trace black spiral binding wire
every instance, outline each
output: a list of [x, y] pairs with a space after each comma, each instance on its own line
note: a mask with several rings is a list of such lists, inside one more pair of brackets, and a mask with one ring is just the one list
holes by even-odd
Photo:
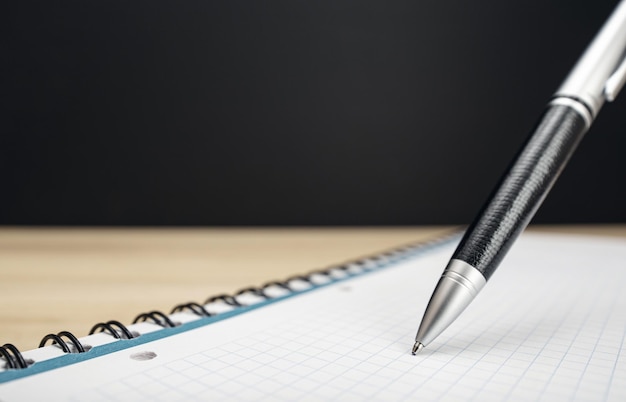
[[[300, 280], [314, 286], [314, 282], [310, 277], [317, 274], [325, 275], [330, 277], [331, 273], [326, 270], [317, 270], [305, 275], [292, 276], [284, 281], [274, 281], [268, 282], [259, 287], [247, 287], [239, 290], [232, 295], [226, 294], [222, 294], [210, 297], [204, 301], [204, 305], [220, 301], [232, 307], [236, 308], [245, 306], [237, 298], [243, 295], [250, 294], [268, 300], [274, 298], [266, 292], [269, 287], [279, 287], [291, 293], [297, 292], [288, 284], [294, 280]], [[178, 326], [168, 316], [158, 311], [153, 311], [148, 313], [143, 313], [139, 315], [133, 320], [133, 324], [138, 322], [151, 321], [156, 324], [163, 327], [171, 327]], [[209, 317], [214, 316], [204, 306], [196, 302], [188, 302], [177, 305], [171, 310], [170, 314], [181, 312], [187, 310], [196, 315], [204, 317]], [[336, 268], [334, 267], [327, 270], [329, 271]]]
[[274, 286], [277, 287], [281, 288], [290, 292], [291, 292], [295, 291], [288, 285], [288, 282], [275, 281], [271, 281], [266, 283], [259, 288], [264, 292], [269, 288]]
[[[82, 353], [87, 352], [85, 348], [77, 338], [70, 332], [66, 331], [62, 331], [57, 334], [49, 334], [44, 337], [39, 344], [39, 348], [44, 347], [49, 340], [51, 340], [56, 344], [62, 349], [64, 353]], [[68, 344], [63, 338], [64, 337], [68, 338], [70, 343], [74, 345], [76, 352], [73, 352], [71, 347]]]
[[[119, 339], [132, 339], [136, 337], [128, 328], [118, 321], [114, 320], [111, 320], [107, 322], [102, 322], [97, 324], [93, 326], [89, 333], [89, 335], [96, 333], [96, 331], [102, 332], [106, 332], [113, 336], [114, 338]], [[117, 329], [113, 328], [116, 327]]]
[[5, 369], [23, 369], [28, 367], [29, 363], [24, 358], [19, 350], [12, 344], [8, 343], [0, 347], [0, 355], [5, 361]]
[[212, 313], [208, 312], [203, 306], [198, 303], [194, 302], [189, 302], [187, 303], [179, 304], [172, 309], [170, 313], [171, 314], [178, 312], [182, 312], [186, 310], [190, 310], [194, 314], [201, 316], [207, 317], [212, 316]]
[[260, 297], [266, 300], [270, 299], [272, 297], [265, 293], [265, 289], [261, 287], [257, 288], [258, 287], [247, 287], [236, 292], [234, 295], [235, 298], [247, 294], [252, 294], [252, 295]]
[[[312, 278], [317, 275], [321, 275], [333, 280], [333, 271], [343, 271], [346, 276], [355, 275], [349, 269], [356, 264], [363, 273], [418, 249], [430, 246], [438, 240], [430, 241], [404, 245], [382, 253], [354, 260], [327, 268], [316, 270], [304, 275], [297, 275], [289, 277], [283, 281], [270, 281], [259, 287], [247, 287], [240, 290], [231, 295], [225, 294], [209, 297], [202, 305], [195, 302], [190, 302], [179, 304], [172, 309], [170, 314], [187, 311], [202, 317], [210, 317], [214, 315], [203, 306], [208, 304], [220, 301], [234, 308], [244, 307], [245, 305], [238, 301], [237, 297], [247, 294], [251, 294], [267, 300], [274, 298], [266, 291], [272, 287], [277, 287], [292, 293], [299, 292], [291, 286], [292, 281], [302, 281], [311, 286], [315, 286], [317, 282]], [[50, 339], [61, 348], [64, 353], [84, 353], [91, 348], [82, 344], [73, 334], [67, 331], [62, 331], [57, 334], [48, 334], [41, 341], [38, 347], [44, 347]], [[141, 334], [135, 334], [118, 321], [112, 320], [94, 325], [90, 330], [89, 335], [99, 332], [105, 332], [120, 340], [137, 338]], [[5, 369], [23, 369], [35, 362], [25, 359], [17, 348], [11, 344], [5, 344], [0, 349], [0, 359], [5, 360]], [[133, 321], [133, 324], [148, 321], [165, 328], [178, 326], [165, 314], [158, 311], [139, 314]], [[63, 338], [67, 338], [74, 347], [74, 352], [70, 346]]]
[[152, 311], [147, 313], [143, 313], [139, 315], [134, 319], [133, 324], [140, 322], [151, 321], [156, 324], [162, 327], [174, 327], [178, 325], [172, 321], [168, 316], [163, 313], [159, 311]]
[[222, 295], [213, 296], [207, 299], [204, 304], [208, 304], [212, 303], [216, 301], [222, 301], [228, 305], [236, 307], [241, 307], [242, 305], [237, 301], [235, 297], [227, 294], [220, 294]]
[[312, 285], [313, 283], [311, 279], [308, 276], [304, 275], [295, 275], [286, 279], [285, 282], [287, 284], [293, 281], [299, 280], [307, 283]]

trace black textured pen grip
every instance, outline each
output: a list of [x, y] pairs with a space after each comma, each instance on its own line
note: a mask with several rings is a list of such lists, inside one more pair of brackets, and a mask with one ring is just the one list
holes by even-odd
[[556, 105], [548, 107], [529, 139], [474, 222], [467, 231], [452, 258], [464, 261], [476, 268], [488, 279], [495, 270], [515, 240], [526, 227], [569, 159], [586, 131], [585, 121], [581, 115], [569, 106]]

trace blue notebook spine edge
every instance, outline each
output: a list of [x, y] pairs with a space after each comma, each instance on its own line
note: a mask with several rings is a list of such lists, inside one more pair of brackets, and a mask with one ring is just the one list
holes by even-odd
[[[33, 363], [24, 368], [10, 368], [0, 372], [0, 384], [67, 366], [85, 361], [164, 338], [172, 336], [224, 320], [294, 297], [320, 289], [331, 285], [392, 267], [401, 262], [422, 256], [429, 252], [459, 240], [461, 235], [455, 231], [454, 233], [442, 236], [435, 239], [402, 246], [380, 253], [356, 259], [340, 265], [308, 273], [303, 277], [310, 277], [317, 274], [328, 275], [329, 281], [319, 284], [311, 282], [311, 287], [301, 290], [294, 290], [284, 296], [274, 297], [254, 304], [238, 306], [232, 310], [214, 315], [204, 317], [172, 327], [167, 327], [129, 339], [118, 339], [112, 342], [94, 347], [83, 353], [65, 353], [64, 355]], [[348, 273], [345, 277], [337, 278], [326, 274], [334, 269], [340, 269], [351, 264], [359, 264], [368, 267], [357, 273]]]

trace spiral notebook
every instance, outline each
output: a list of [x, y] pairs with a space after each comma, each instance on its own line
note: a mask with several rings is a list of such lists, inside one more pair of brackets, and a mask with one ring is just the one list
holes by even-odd
[[523, 234], [483, 291], [459, 319], [417, 357], [409, 354], [420, 317], [439, 276], [459, 237], [401, 248], [339, 266], [228, 295], [213, 296], [205, 303], [188, 303], [176, 306], [171, 314], [152, 312], [140, 315], [132, 325], [113, 321], [97, 324], [90, 335], [76, 339], [71, 333], [62, 332], [44, 337], [41, 348], [22, 352], [5, 343], [1, 350], [0, 397], [2, 401], [41, 400], [76, 401], [283, 400], [626, 400], [626, 241], [622, 239], [569, 235]]

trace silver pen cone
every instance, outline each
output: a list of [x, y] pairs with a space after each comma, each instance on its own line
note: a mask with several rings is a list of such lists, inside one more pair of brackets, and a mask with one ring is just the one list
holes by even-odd
[[427, 307], [415, 339], [415, 345], [412, 350], [414, 355], [423, 347], [426, 346], [449, 326], [470, 303], [486, 283], [485, 277], [475, 268], [461, 260], [452, 259], [444, 271], [436, 287]]
[[412, 349], [412, 355], [415, 355], [421, 351], [424, 347], [425, 346], [421, 343], [416, 341]]

